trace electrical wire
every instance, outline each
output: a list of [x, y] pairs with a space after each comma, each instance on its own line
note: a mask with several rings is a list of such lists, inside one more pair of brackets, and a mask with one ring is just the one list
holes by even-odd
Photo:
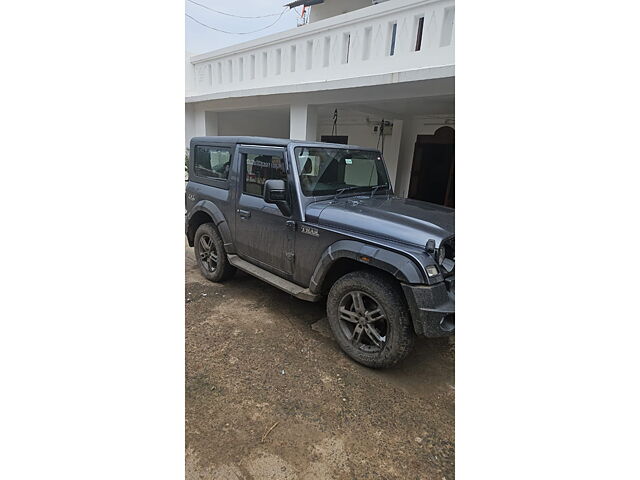
[[336, 136], [338, 135], [337, 131], [338, 111], [336, 108], [333, 115], [333, 117], [332, 136]]
[[193, 0], [186, 0], [191, 3], [199, 6], [206, 9], [222, 15], [238, 18], [249, 19], [259, 18], [263, 18], [279, 16], [280, 14], [277, 13], [259, 16], [244, 16], [233, 14], [227, 13], [214, 9], [203, 4], [197, 2]]
[[200, 21], [185, 12], [185, 16], [189, 18], [195, 22], [205, 27], [210, 29], [221, 33], [241, 35], [251, 34], [265, 30], [276, 24], [280, 20], [284, 14], [288, 9], [284, 9], [282, 12], [274, 22], [270, 24], [265, 27], [255, 30], [247, 32], [233, 32], [227, 31], [211, 26]]
[[[376, 148], [377, 149], [380, 149], [382, 153], [384, 153], [384, 141], [385, 141], [384, 137], [384, 133], [385, 121], [383, 118], [380, 123], [378, 140]], [[382, 147], [381, 149], [380, 148], [380, 142], [382, 142]]]

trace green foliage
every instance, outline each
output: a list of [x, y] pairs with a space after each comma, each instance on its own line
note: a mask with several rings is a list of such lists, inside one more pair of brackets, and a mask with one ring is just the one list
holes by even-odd
[[189, 149], [185, 149], [185, 180], [188, 180], [188, 173], [189, 155]]

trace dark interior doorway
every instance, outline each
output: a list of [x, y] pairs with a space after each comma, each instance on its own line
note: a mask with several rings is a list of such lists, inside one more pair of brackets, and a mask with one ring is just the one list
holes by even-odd
[[453, 128], [445, 126], [440, 128], [432, 135], [418, 135], [415, 147], [408, 197], [420, 200], [455, 208], [455, 141]]

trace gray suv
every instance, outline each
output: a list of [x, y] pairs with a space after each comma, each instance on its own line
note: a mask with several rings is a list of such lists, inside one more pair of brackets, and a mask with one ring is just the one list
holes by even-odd
[[197, 137], [190, 141], [189, 180], [186, 186], [186, 236], [195, 253], [203, 276], [214, 282], [229, 280], [238, 268], [302, 300], [315, 302], [326, 298], [328, 320], [336, 340], [345, 353], [359, 363], [376, 368], [391, 366], [404, 359], [413, 348], [415, 336], [440, 337], [454, 335], [455, 285], [454, 209], [394, 196], [380, 151], [355, 146], [257, 137]]

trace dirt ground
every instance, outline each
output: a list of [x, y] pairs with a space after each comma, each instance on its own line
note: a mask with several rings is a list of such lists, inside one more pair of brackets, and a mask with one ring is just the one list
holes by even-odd
[[385, 370], [370, 370], [355, 363], [343, 354], [332, 338], [326, 318], [324, 302], [313, 304], [299, 300], [241, 272], [224, 284], [210, 283], [199, 275], [192, 249], [186, 248], [186, 480], [295, 479], [408, 479], [450, 480], [454, 478], [454, 349], [446, 339], [418, 340], [415, 351], [398, 367]]

